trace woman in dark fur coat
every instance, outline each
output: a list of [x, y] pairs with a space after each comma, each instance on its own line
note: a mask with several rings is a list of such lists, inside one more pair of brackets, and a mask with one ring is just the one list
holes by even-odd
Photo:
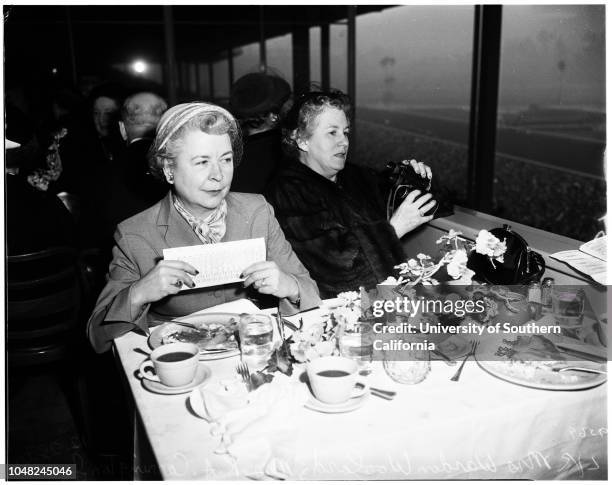
[[[339, 92], [312, 92], [298, 97], [284, 120], [283, 135], [284, 149], [291, 160], [283, 168], [268, 191], [266, 195], [287, 238], [300, 259], [318, 284], [322, 298], [335, 297], [339, 292], [356, 290], [361, 286], [370, 289], [393, 273], [393, 266], [405, 261], [405, 257], [400, 238], [433, 217], [423, 215], [436, 204], [429, 194], [421, 195], [419, 191], [411, 192], [388, 220], [376, 173], [347, 163], [350, 102], [349, 97]], [[428, 166], [413, 160], [411, 164], [416, 173], [431, 179], [431, 171]]]

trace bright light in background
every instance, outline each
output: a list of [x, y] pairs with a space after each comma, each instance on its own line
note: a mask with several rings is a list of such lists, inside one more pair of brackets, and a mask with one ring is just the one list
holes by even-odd
[[58, 69], [57, 68], [53, 68], [52, 70], [52, 74], [54, 74], [54, 75], [58, 73]]
[[142, 60], [137, 60], [132, 63], [132, 68], [134, 72], [138, 74], [142, 74], [146, 72], [148, 68], [147, 63]]

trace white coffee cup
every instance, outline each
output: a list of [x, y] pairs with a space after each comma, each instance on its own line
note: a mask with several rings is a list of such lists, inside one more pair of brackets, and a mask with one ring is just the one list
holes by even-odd
[[[357, 381], [358, 371], [358, 364], [353, 360], [344, 357], [332, 356], [315, 359], [307, 365], [307, 372], [313, 394], [318, 400], [328, 404], [339, 404], [347, 401], [352, 398], [360, 397], [367, 392], [367, 384]], [[360, 387], [355, 386], [360, 383]]]
[[172, 343], [158, 347], [152, 352], [149, 359], [142, 363], [139, 370], [141, 376], [146, 379], [157, 382], [169, 387], [177, 387], [186, 385], [194, 380], [199, 363], [199, 349], [195, 344], [189, 343]]

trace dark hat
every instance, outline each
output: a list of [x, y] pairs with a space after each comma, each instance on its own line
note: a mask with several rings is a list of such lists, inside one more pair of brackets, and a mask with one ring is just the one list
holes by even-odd
[[278, 112], [283, 104], [289, 97], [291, 93], [291, 89], [288, 83], [280, 77], [261, 73], [251, 73], [243, 76], [234, 83], [231, 90], [230, 99], [230, 110], [238, 119], [244, 119], [266, 114], [270, 112]]

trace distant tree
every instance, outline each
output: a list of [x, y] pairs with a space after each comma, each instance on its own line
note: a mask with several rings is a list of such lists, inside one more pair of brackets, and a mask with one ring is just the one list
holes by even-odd
[[393, 88], [395, 81], [395, 77], [391, 73], [391, 68], [395, 65], [396, 61], [394, 57], [386, 56], [380, 60], [380, 64], [383, 70], [383, 74], [384, 90], [382, 100], [384, 105], [390, 104], [393, 100]]
[[559, 83], [558, 100], [558, 104], [561, 105], [562, 97], [562, 92], [563, 76], [566, 69], [566, 62], [563, 60], [559, 60], [557, 64], [557, 68], [559, 72]]

